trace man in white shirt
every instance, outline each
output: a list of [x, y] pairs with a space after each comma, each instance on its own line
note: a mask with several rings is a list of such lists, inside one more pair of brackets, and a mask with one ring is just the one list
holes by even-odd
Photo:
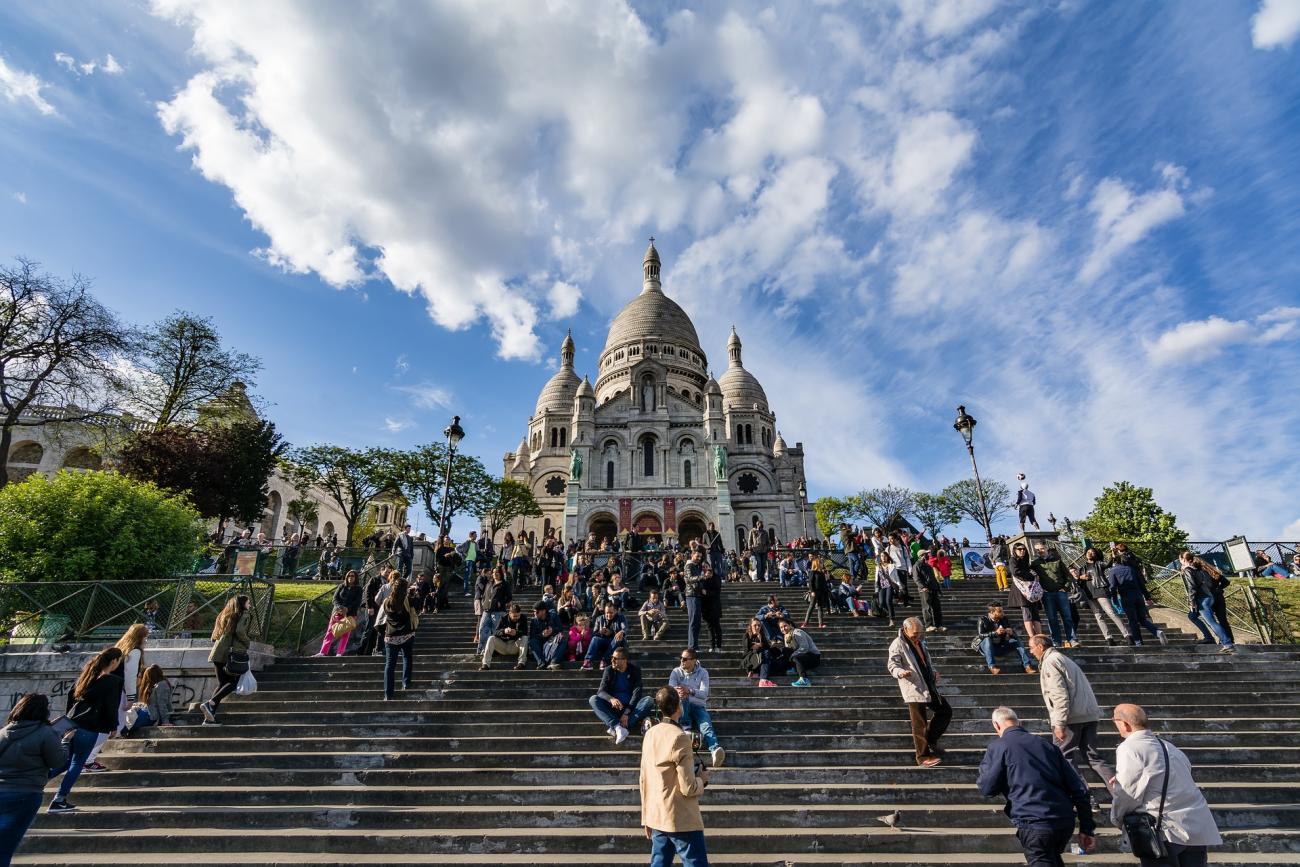
[[708, 671], [698, 662], [696, 651], [688, 648], [682, 651], [680, 659], [681, 665], [670, 673], [668, 686], [676, 691], [682, 703], [682, 713], [680, 724], [685, 728], [694, 728], [700, 732], [704, 745], [711, 755], [713, 767], [720, 767], [725, 759], [725, 751], [719, 745], [707, 707], [710, 682]]
[[[1123, 827], [1123, 818], [1129, 814], [1142, 811], [1159, 818], [1160, 832], [1169, 855], [1160, 859], [1140, 858], [1142, 867], [1204, 867], [1208, 862], [1207, 846], [1221, 845], [1222, 840], [1210, 809], [1192, 776], [1189, 760], [1179, 749], [1150, 731], [1146, 713], [1139, 705], [1122, 704], [1115, 707], [1112, 720], [1123, 740], [1116, 752], [1116, 774], [1112, 788], [1112, 822], [1117, 827]], [[1167, 776], [1168, 782], [1161, 811], [1161, 797]]]

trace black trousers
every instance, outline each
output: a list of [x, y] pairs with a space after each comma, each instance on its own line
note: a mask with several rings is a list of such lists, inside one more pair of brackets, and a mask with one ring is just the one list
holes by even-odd
[[1058, 829], [1018, 828], [1017, 837], [1022, 847], [1028, 867], [1064, 867], [1062, 852], [1074, 833], [1074, 825]]
[[922, 619], [926, 626], [940, 627], [944, 626], [942, 607], [939, 592], [922, 590], [920, 594], [922, 606]]
[[214, 664], [215, 673], [219, 686], [209, 701], [214, 708], [219, 706], [222, 700], [234, 691], [238, 683], [240, 676], [227, 672], [222, 664]]
[[721, 623], [722, 608], [721, 599], [711, 595], [700, 599], [703, 617], [709, 629], [711, 641], [711, 647], [719, 649], [723, 648], [723, 635]]
[[1166, 841], [1167, 857], [1160, 859], [1140, 859], [1141, 867], [1205, 867], [1208, 863], [1208, 851], [1206, 846], [1187, 846]]

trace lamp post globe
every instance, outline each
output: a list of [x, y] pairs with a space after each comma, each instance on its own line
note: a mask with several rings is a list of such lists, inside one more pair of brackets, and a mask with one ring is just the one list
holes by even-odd
[[953, 427], [962, 437], [967, 448], [971, 460], [975, 483], [980, 506], [980, 515], [988, 544], [992, 547], [992, 536], [987, 504], [974, 453], [973, 442], [973, 432], [977, 423], [976, 419], [967, 413], [964, 405], [958, 405], [957, 414]]
[[446, 471], [439, 526], [439, 538], [447, 535], [449, 531], [450, 501], [450, 485], [452, 470], [452, 463], [456, 448], [466, 434], [460, 424], [460, 416], [456, 415], [443, 432], [448, 442]]

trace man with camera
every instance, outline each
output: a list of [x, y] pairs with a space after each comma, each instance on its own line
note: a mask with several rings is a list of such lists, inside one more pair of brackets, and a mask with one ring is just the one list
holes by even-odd
[[681, 729], [682, 702], [677, 691], [667, 686], [656, 691], [654, 700], [661, 714], [661, 721], [649, 729], [643, 741], [639, 783], [641, 803], [641, 820], [646, 836], [652, 843], [651, 867], [671, 867], [676, 856], [680, 856], [684, 867], [707, 867], [708, 862], [699, 799], [709, 781], [709, 770], [695, 760], [690, 735]]

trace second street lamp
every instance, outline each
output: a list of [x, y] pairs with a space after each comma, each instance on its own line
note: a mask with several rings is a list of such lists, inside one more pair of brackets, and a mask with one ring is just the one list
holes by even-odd
[[985, 530], [988, 543], [992, 548], [992, 537], [987, 505], [974, 454], [973, 441], [973, 432], [977, 422], [975, 418], [966, 413], [964, 405], [959, 405], [957, 409], [957, 417], [953, 426], [963, 438], [971, 459], [982, 521]]
[[464, 432], [459, 423], [460, 418], [457, 414], [443, 432], [448, 442], [448, 448], [445, 480], [439, 524], [439, 538], [445, 536], [449, 531], [450, 484], [452, 471], [452, 463], [456, 448], [464, 436]]

